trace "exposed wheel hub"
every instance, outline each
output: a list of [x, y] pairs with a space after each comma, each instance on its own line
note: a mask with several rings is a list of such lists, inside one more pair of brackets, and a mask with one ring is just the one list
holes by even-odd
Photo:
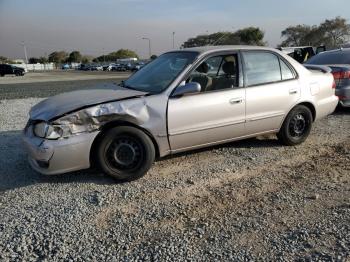
[[127, 136], [118, 137], [111, 143], [106, 152], [106, 156], [109, 162], [110, 166], [117, 169], [128, 170], [135, 168], [141, 163], [143, 156], [143, 152], [141, 144], [135, 138]]
[[305, 118], [302, 114], [299, 114], [295, 115], [290, 124], [290, 130], [293, 136], [294, 136], [298, 137], [303, 135], [306, 129], [307, 125]]
[[136, 152], [135, 148], [131, 145], [125, 142], [122, 142], [117, 145], [114, 151], [114, 158], [117, 163], [121, 165], [128, 166], [132, 164], [135, 160], [136, 156]]

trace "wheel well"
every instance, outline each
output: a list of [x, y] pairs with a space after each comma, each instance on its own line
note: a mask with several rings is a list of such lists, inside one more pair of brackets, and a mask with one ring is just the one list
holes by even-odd
[[315, 108], [313, 104], [309, 102], [304, 102], [297, 105], [301, 105], [305, 106], [310, 109], [311, 113], [312, 113], [313, 121], [315, 121], [316, 117], [316, 112]]
[[132, 123], [126, 121], [122, 121], [118, 120], [119, 121], [113, 121], [108, 123], [104, 125], [100, 128], [100, 132], [96, 137], [93, 142], [90, 152], [90, 164], [93, 166], [95, 164], [94, 162], [96, 150], [99, 143], [103, 137], [107, 130], [119, 126], [130, 126], [138, 129], [145, 133], [151, 140], [155, 148], [156, 153], [156, 157], [159, 157], [159, 148], [157, 143], [151, 133], [144, 129]]

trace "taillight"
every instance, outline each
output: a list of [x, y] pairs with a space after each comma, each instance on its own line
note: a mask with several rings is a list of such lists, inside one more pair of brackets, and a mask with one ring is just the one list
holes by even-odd
[[350, 83], [350, 71], [338, 71], [336, 72], [332, 72], [335, 81], [336, 87], [341, 88], [344, 86], [348, 86]]
[[334, 72], [332, 73], [334, 77], [334, 79], [349, 79], [350, 77], [350, 71], [341, 71], [337, 72]]

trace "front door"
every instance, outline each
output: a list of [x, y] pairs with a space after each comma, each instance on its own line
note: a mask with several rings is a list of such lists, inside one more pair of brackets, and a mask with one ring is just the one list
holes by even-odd
[[231, 140], [236, 137], [244, 136], [245, 130], [245, 91], [243, 86], [239, 87], [239, 73], [238, 58], [236, 54], [211, 57], [200, 65], [191, 75], [187, 81], [196, 82], [200, 83], [202, 89], [200, 93], [178, 97], [170, 98], [168, 106], [168, 130], [170, 145], [173, 152], [183, 151], [191, 148], [202, 147], [212, 144], [219, 143]]

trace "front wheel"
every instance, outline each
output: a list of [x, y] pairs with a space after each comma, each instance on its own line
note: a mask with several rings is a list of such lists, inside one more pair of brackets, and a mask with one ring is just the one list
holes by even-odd
[[143, 132], [137, 128], [126, 126], [120, 126], [108, 130], [101, 140], [97, 150], [97, 159], [100, 166], [105, 173], [120, 181], [130, 181], [135, 180], [145, 175], [153, 163], [155, 158], [155, 149], [152, 140]]
[[302, 143], [306, 140], [310, 133], [312, 125], [313, 119], [310, 109], [302, 105], [298, 105], [290, 111], [282, 125], [281, 129], [277, 135], [280, 141], [284, 144], [290, 146], [294, 146]]

